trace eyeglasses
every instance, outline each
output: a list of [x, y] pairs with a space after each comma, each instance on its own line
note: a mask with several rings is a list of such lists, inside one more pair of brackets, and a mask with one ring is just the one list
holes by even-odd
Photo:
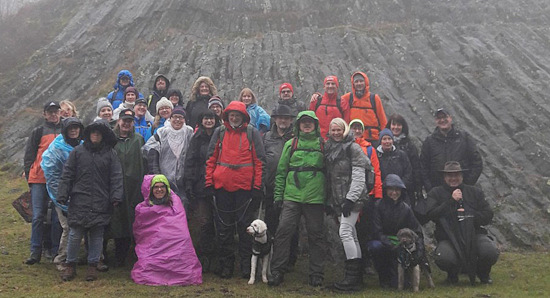
[[184, 117], [179, 115], [175, 115], [175, 116], [170, 117], [175, 120], [180, 120], [180, 121], [185, 119]]
[[171, 110], [171, 108], [169, 107], [162, 107], [158, 109], [160, 110], [159, 111], [167, 110]]

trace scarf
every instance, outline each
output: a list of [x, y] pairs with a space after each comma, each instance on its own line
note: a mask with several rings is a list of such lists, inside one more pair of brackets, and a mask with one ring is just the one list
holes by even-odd
[[183, 128], [176, 130], [170, 125], [165, 125], [166, 129], [166, 137], [168, 141], [170, 148], [176, 157], [178, 160], [180, 156], [183, 148], [184, 147], [185, 131]]

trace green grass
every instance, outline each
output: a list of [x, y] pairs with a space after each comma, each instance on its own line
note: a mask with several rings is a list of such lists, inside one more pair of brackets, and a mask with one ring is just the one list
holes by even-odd
[[[300, 258], [295, 270], [285, 276], [285, 281], [280, 287], [272, 288], [260, 282], [253, 286], [246, 285], [246, 280], [236, 277], [229, 280], [222, 280], [211, 274], [206, 274], [203, 278], [203, 284], [199, 286], [181, 287], [153, 287], [137, 285], [130, 279], [130, 268], [123, 269], [115, 268], [106, 273], [99, 273], [99, 280], [87, 283], [84, 279], [86, 267], [82, 266], [77, 267], [77, 278], [70, 282], [62, 282], [53, 264], [43, 262], [32, 266], [23, 265], [23, 261], [29, 255], [30, 224], [25, 223], [11, 206], [11, 202], [28, 187], [21, 178], [15, 178], [4, 172], [0, 172], [0, 227], [0, 297], [52, 297], [115, 296], [122, 297], [151, 296], [156, 297], [179, 296], [196, 296], [217, 297], [221, 296], [270, 297], [327, 296], [352, 296], [334, 292], [327, 288], [313, 289], [307, 285], [307, 257]], [[385, 297], [546, 297], [550, 294], [550, 277], [547, 267], [550, 262], [550, 256], [546, 253], [516, 253], [506, 252], [501, 254], [499, 261], [493, 268], [492, 276], [495, 284], [488, 286], [484, 285], [470, 286], [466, 276], [462, 276], [459, 285], [450, 287], [443, 284], [445, 275], [433, 266], [433, 275], [436, 285], [435, 289], [425, 289], [425, 280], [421, 279], [421, 292], [417, 293], [382, 290], [378, 287], [376, 275], [365, 277], [366, 288], [354, 296]], [[342, 277], [342, 267], [329, 265], [325, 268], [325, 284], [328, 285]]]

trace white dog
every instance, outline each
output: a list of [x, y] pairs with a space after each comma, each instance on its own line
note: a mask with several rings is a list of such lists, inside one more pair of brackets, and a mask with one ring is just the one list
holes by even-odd
[[268, 283], [267, 274], [270, 265], [271, 249], [272, 244], [271, 240], [267, 233], [267, 226], [265, 222], [259, 219], [255, 219], [250, 225], [247, 229], [247, 233], [254, 237], [251, 261], [251, 269], [250, 278], [248, 284], [252, 285], [255, 281], [257, 262], [258, 258], [261, 258], [262, 270], [262, 280], [264, 283]]

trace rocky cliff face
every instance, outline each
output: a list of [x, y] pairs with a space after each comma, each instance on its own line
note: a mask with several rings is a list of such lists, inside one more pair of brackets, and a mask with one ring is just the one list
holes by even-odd
[[[388, 115], [397, 112], [405, 116], [419, 144], [435, 127], [432, 112], [439, 107], [449, 108], [458, 126], [470, 133], [478, 143], [484, 160], [484, 170], [479, 182], [495, 212], [495, 220], [490, 230], [505, 247], [544, 249], [550, 245], [550, 132], [548, 128], [550, 105], [546, 97], [550, 92], [550, 4], [546, 1], [475, 0], [441, 1], [432, 0], [354, 1], [273, 0], [131, 1], [98, 0], [86, 1], [43, 0], [58, 19], [48, 19], [54, 34], [44, 39], [32, 54], [13, 56], [14, 66], [2, 71], [0, 81], [3, 124], [1, 128], [3, 162], [20, 163], [25, 140], [40, 116], [42, 104], [47, 100], [71, 99], [75, 101], [85, 120], [89, 121], [94, 113], [96, 98], [108, 94], [120, 68], [132, 70], [139, 91], [148, 94], [155, 73], [164, 73], [188, 96], [193, 81], [202, 74], [212, 77], [226, 102], [235, 99], [243, 86], [251, 87], [259, 98], [259, 103], [271, 112], [279, 85], [285, 81], [291, 82], [299, 99], [306, 102], [312, 92], [321, 90], [324, 76], [331, 74], [339, 76], [341, 93], [350, 90], [350, 74], [360, 69], [369, 75], [371, 91], [380, 94]], [[15, 15], [9, 22], [25, 22], [25, 18]], [[38, 12], [34, 21], [45, 21]]]

